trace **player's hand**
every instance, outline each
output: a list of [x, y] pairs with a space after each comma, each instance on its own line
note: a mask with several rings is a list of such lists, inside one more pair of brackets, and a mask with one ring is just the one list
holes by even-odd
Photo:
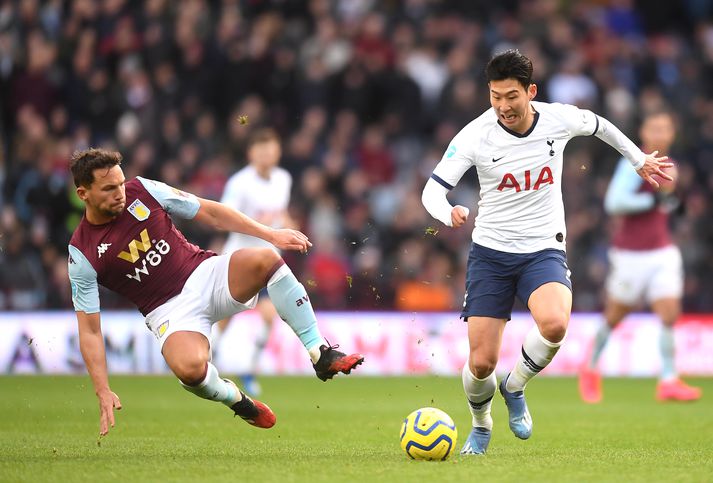
[[462, 226], [466, 221], [469, 214], [469, 209], [460, 205], [456, 205], [451, 212], [451, 217], [452, 227], [456, 228]]
[[674, 166], [673, 163], [667, 162], [668, 158], [667, 156], [657, 157], [658, 151], [654, 151], [650, 154], [647, 154], [644, 165], [640, 169], [636, 170], [638, 174], [655, 188], [659, 188], [659, 184], [653, 176], [656, 175], [668, 181], [673, 181], [673, 177], [661, 170], [665, 168], [670, 168]]
[[295, 250], [305, 254], [312, 245], [307, 236], [298, 230], [288, 229], [276, 229], [273, 233], [273, 237], [271, 241], [277, 248], [285, 250]]
[[114, 427], [115, 425], [114, 409], [121, 410], [122, 406], [117, 394], [109, 390], [107, 390], [96, 394], [99, 400], [100, 412], [100, 435], [103, 436], [109, 432], [109, 426]]

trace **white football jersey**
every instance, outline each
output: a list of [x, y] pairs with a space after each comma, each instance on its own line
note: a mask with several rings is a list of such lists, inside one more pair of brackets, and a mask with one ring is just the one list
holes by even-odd
[[645, 156], [632, 142], [610, 123], [592, 112], [569, 105], [531, 101], [536, 113], [532, 127], [524, 134], [516, 133], [501, 124], [492, 108], [467, 125], [455, 136], [433, 173], [432, 179], [448, 189], [452, 189], [471, 166], [476, 167], [481, 188], [479, 206], [472, 237], [475, 243], [497, 250], [514, 253], [530, 253], [549, 248], [565, 250], [566, 229], [561, 187], [563, 163], [563, 152], [568, 141], [575, 136], [596, 135], [630, 158], [633, 164], [642, 165]]
[[[292, 183], [292, 178], [288, 171], [280, 167], [273, 168], [268, 179], [260, 177], [253, 166], [248, 165], [237, 172], [230, 178], [226, 184], [221, 202], [266, 225], [276, 228], [282, 228], [283, 217], [289, 203]], [[239, 233], [229, 233], [223, 252], [228, 253], [241, 248], [254, 247], [268, 247], [275, 248], [269, 242], [252, 236]]]

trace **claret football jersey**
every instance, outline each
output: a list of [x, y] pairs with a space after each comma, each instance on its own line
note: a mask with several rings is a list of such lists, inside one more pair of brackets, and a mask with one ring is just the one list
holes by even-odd
[[72, 298], [75, 310], [93, 314], [100, 310], [98, 284], [127, 297], [145, 315], [180, 292], [189, 276], [202, 261], [217, 254], [202, 249], [190, 243], [174, 225], [169, 215], [190, 219], [196, 215], [200, 206], [198, 199], [194, 196], [156, 181], [138, 177], [126, 183], [126, 206], [123, 213], [109, 223], [98, 225], [90, 224], [84, 216], [70, 240], [68, 263], [72, 292]]

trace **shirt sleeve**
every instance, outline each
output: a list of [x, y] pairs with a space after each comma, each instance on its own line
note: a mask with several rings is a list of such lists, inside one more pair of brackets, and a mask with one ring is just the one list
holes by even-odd
[[80, 250], [69, 244], [68, 270], [72, 294], [72, 300], [75, 311], [83, 311], [87, 313], [96, 313], [100, 311], [99, 293], [98, 289], [97, 274], [93, 267]]
[[614, 148], [629, 161], [634, 170], [638, 170], [645, 164], [646, 154], [639, 149], [634, 143], [615, 126], [605, 118], [598, 116], [599, 126], [595, 135], [602, 140]]
[[190, 219], [194, 218], [200, 207], [200, 203], [197, 197], [190, 193], [185, 192], [161, 182], [140, 177], [137, 177], [144, 187], [170, 215], [174, 215], [181, 218]]
[[651, 210], [655, 205], [655, 198], [652, 192], [639, 192], [642, 180], [631, 167], [626, 159], [622, 158], [619, 162], [608, 188], [605, 197], [605, 211], [611, 215], [622, 215], [639, 213]]
[[572, 137], [596, 135], [600, 128], [600, 118], [590, 110], [585, 109], [581, 109], [575, 106], [567, 104], [553, 103], [552, 106], [557, 109], [562, 119], [565, 123]]
[[474, 138], [473, 140], [474, 131], [473, 124], [469, 124], [458, 133], [453, 139], [446, 150], [440, 161], [435, 168], [430, 178], [448, 190], [452, 190], [457, 184], [465, 173], [469, 169], [475, 164], [475, 157], [473, 152]]
[[466, 171], [474, 165], [475, 159], [472, 147], [474, 143], [472, 136], [472, 125], [468, 125], [454, 137], [424, 188], [422, 195], [422, 202], [429, 214], [448, 226], [452, 226], [451, 213], [453, 208], [447, 198], [447, 193], [455, 187]]
[[635, 170], [641, 168], [644, 164], [646, 156], [630, 139], [608, 120], [595, 114], [591, 111], [586, 109], [581, 109], [573, 105], [561, 104], [553, 104], [560, 114], [568, 129], [572, 137], [581, 136], [589, 136], [594, 135], [614, 148], [623, 156], [628, 160]]

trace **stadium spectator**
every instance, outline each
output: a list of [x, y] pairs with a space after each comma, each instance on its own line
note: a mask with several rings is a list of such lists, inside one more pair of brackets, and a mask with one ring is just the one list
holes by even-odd
[[[511, 1], [485, 6], [487, 2], [253, 2], [177, 0], [95, 2], [82, 0], [3, 3], [0, 18], [0, 117], [2, 205], [15, 206], [20, 179], [40, 170], [42, 146], [59, 146], [63, 164], [74, 150], [91, 146], [122, 147], [128, 164], [145, 141], [156, 155], [145, 169], [150, 175], [217, 198], [221, 190], [211, 186], [239, 168], [249, 134], [258, 126], [275, 125], [285, 142], [284, 166], [294, 177], [295, 217], [302, 223], [309, 219], [305, 178], [325, 177], [325, 188], [335, 201], [335, 243], [346, 245], [341, 265], [352, 271], [359, 263], [346, 237], [346, 214], [355, 200], [368, 205], [371, 235], [364, 245], [379, 252], [380, 274], [392, 288], [398, 281], [395, 266], [403, 230], [391, 228], [406, 197], [392, 196], [385, 205], [383, 192], [422, 185], [455, 131], [484, 107], [482, 68], [494, 52], [515, 45], [539, 65], [536, 82], [544, 88], [558, 74], [571, 72], [587, 86], [586, 103], [631, 134], [644, 112], [665, 97], [680, 116], [679, 136], [671, 154], [687, 161], [678, 184], [686, 210], [671, 233], [682, 248], [687, 279], [683, 295], [683, 310], [693, 312], [712, 311], [713, 230], [707, 221], [713, 216], [713, 82], [713, 7], [709, 1], [669, 2], [595, 2]], [[567, 244], [576, 287], [573, 310], [601, 310], [606, 262], [606, 221], [601, 208], [606, 184], [618, 159], [612, 152], [586, 139], [573, 142], [570, 151], [586, 152], [586, 182], [563, 182], [569, 220], [579, 220]], [[78, 223], [76, 197], [47, 208], [48, 198], [31, 206], [52, 219], [22, 218], [19, 222], [29, 233], [32, 224], [49, 222], [53, 229], [43, 244], [64, 255], [68, 237]], [[377, 172], [385, 184], [373, 195], [359, 149], [369, 126], [381, 128], [380, 159], [389, 159], [395, 172]], [[469, 237], [441, 232], [425, 239], [427, 261], [437, 245], [450, 253], [453, 280], [463, 279], [461, 255]], [[395, 300], [386, 290], [381, 300], [349, 295], [364, 289], [355, 276], [352, 287], [337, 295], [332, 306], [342, 309], [392, 308]], [[64, 170], [57, 168], [52, 181], [72, 194], [73, 187]], [[323, 111], [324, 121], [316, 131], [306, 118], [313, 107]], [[38, 285], [41, 296], [26, 308], [48, 308], [47, 286]], [[107, 307], [127, 307], [127, 301], [102, 293]], [[205, 244], [211, 235], [190, 227], [186, 234]], [[407, 227], [413, 236], [422, 236], [427, 224]], [[45, 280], [53, 279], [51, 264], [43, 264]], [[460, 286], [451, 283], [454, 300], [459, 300]], [[321, 248], [317, 244], [308, 257], [319, 257]], [[457, 196], [477, 197], [475, 188]], [[208, 162], [210, 174], [196, 173]], [[133, 142], [118, 135], [137, 134]], [[543, 88], [539, 99], [551, 100]], [[564, 176], [581, 176], [577, 168]], [[6, 298], [0, 309], [11, 309]], [[246, 115], [247, 125], [235, 121]]]

